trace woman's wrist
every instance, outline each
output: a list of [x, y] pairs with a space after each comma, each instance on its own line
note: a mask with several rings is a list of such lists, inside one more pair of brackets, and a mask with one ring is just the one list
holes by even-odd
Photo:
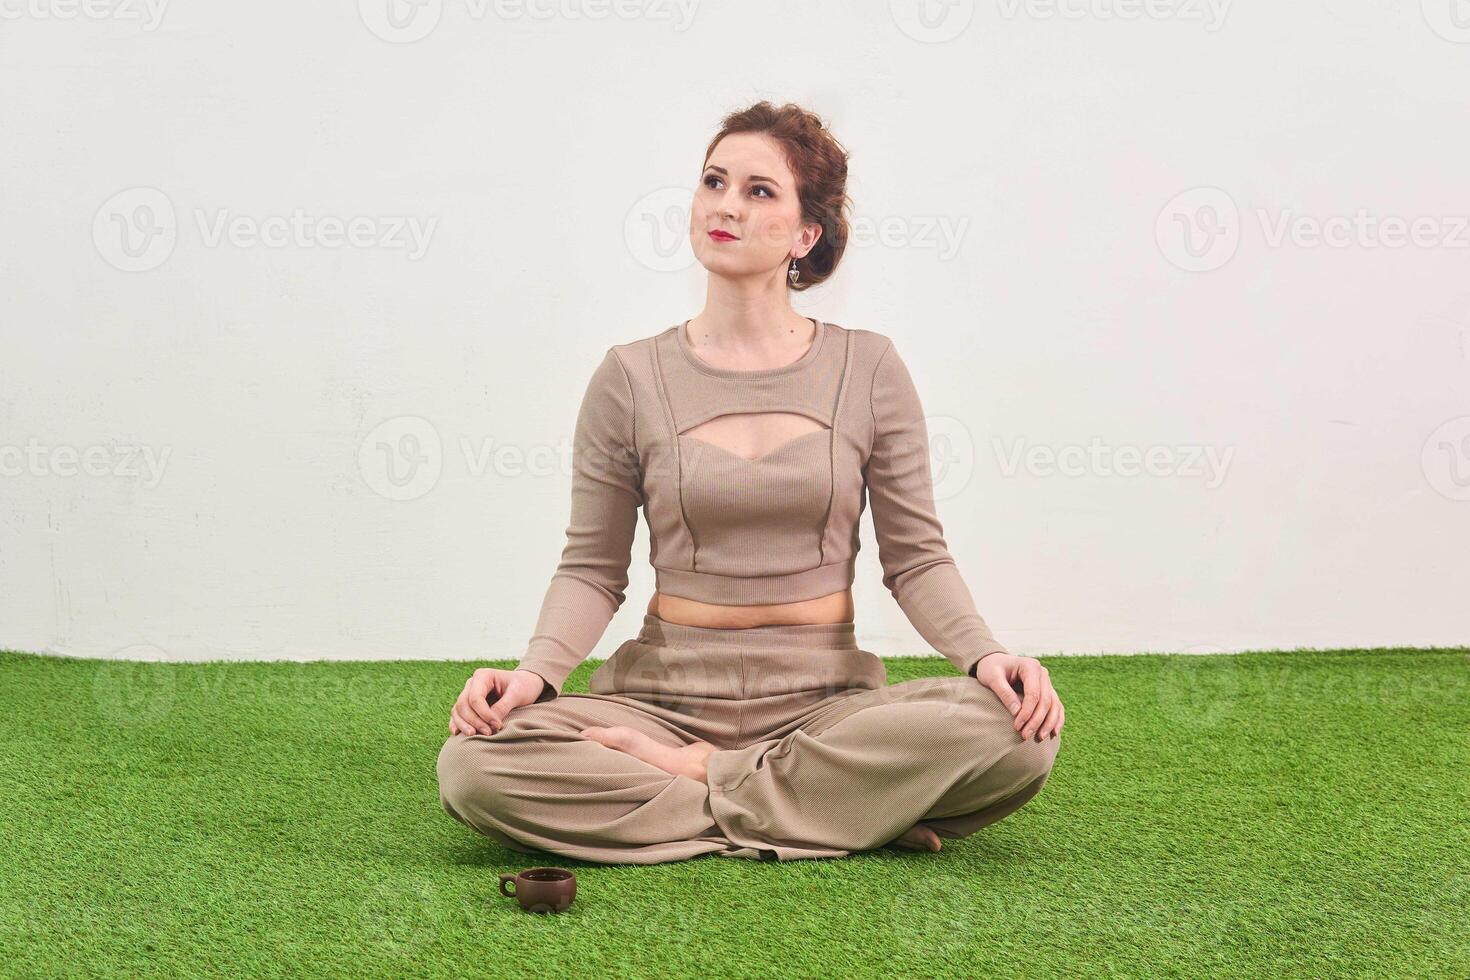
[[968, 676], [976, 677], [979, 665], [986, 658], [995, 654], [1006, 654], [1008, 651], [1001, 649], [995, 649], [990, 651], [978, 658], [967, 672]]
[[519, 667], [512, 669], [516, 672], [525, 673], [540, 680], [543, 686], [539, 689], [536, 701], [549, 700], [546, 696], [549, 691], [554, 692], [555, 688], [549, 680], [539, 673], [532, 669]]

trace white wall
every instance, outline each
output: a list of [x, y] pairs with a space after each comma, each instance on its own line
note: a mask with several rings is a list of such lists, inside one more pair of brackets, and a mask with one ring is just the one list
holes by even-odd
[[[158, 4], [159, 0], [0, 0], [0, 464], [0, 647], [81, 655], [193, 658], [517, 658], [564, 542], [570, 433], [583, 384], [606, 346], [648, 335], [699, 311], [705, 275], [686, 250], [684, 206], [721, 113], [763, 96], [821, 112], [850, 151], [858, 235], [833, 283], [796, 301], [799, 311], [889, 334], [901, 345], [932, 415], [942, 519], [963, 573], [1000, 638], [1022, 653], [1466, 643], [1470, 636], [1466, 549], [1470, 539], [1470, 23], [1453, 20], [1452, 0], [1286, 4], [1153, 0], [907, 4], [778, 3], [486, 5], [477, 0], [425, 0], [416, 20], [388, 21], [386, 4]], [[857, 597], [860, 640], [882, 655], [926, 650], [883, 589], [867, 517]], [[595, 656], [636, 632], [653, 582], [640, 537], [628, 600]], [[380, 443], [429, 459], [403, 488], [384, 479]], [[1038, 453], [1085, 454], [1096, 441], [1100, 456], [1068, 474], [1047, 469]], [[1119, 475], [1110, 454], [1154, 450], [1154, 473]], [[318, 232], [361, 217], [360, 244], [324, 247]], [[282, 248], [247, 237], [299, 212]], [[1418, 239], [1394, 245], [1397, 221]]]

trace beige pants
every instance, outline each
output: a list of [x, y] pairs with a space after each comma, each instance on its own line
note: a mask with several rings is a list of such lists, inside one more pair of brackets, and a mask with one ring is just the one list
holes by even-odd
[[[491, 735], [454, 735], [444, 744], [437, 762], [442, 807], [457, 821], [513, 849], [605, 863], [652, 864], [709, 854], [771, 860], [836, 857], [885, 845], [921, 820], [943, 838], [961, 838], [1014, 812], [1041, 790], [1052, 768], [1061, 738], [1027, 741], [1012, 729], [1012, 718], [996, 694], [969, 676], [926, 678], [888, 685], [882, 660], [856, 646], [853, 623], [714, 629], [673, 624], [647, 614], [639, 636], [625, 642], [591, 675], [588, 694], [568, 694], [512, 710], [503, 729]], [[672, 747], [709, 741], [708, 783], [669, 772], [578, 734], [588, 726], [628, 726]]]

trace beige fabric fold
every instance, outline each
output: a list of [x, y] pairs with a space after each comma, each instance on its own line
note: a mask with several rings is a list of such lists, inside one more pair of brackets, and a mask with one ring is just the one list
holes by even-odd
[[[512, 710], [503, 729], [492, 735], [454, 735], [445, 742], [437, 762], [442, 807], [457, 821], [513, 849], [606, 863], [650, 864], [708, 855], [774, 860], [837, 857], [885, 845], [921, 820], [947, 839], [961, 838], [1010, 814], [1041, 791], [1052, 769], [1061, 738], [1027, 741], [1011, 729], [1011, 715], [993, 692], [971, 677], [926, 678], [889, 685], [881, 658], [856, 646], [853, 623], [770, 626], [725, 630], [671, 624], [647, 613], [638, 636], [625, 642], [591, 675], [588, 694], [570, 693]], [[630, 726], [669, 746], [705, 741], [717, 746], [708, 761], [708, 782], [670, 773], [578, 734], [591, 726]]]

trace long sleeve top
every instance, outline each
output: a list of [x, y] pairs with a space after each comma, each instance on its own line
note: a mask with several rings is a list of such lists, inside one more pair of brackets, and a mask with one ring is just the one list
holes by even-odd
[[[684, 322], [649, 337], [608, 348], [586, 386], [573, 436], [571, 510], [564, 550], [544, 598], [532, 638], [519, 666], [545, 679], [542, 701], [559, 696], [567, 675], [589, 655], [624, 600], [640, 508], [649, 527], [650, 557], [659, 593], [727, 606], [795, 602], [845, 590], [854, 580], [861, 514], [870, 504], [885, 586], [922, 637], [965, 674], [989, 653], [1006, 652], [985, 624], [948, 548], [935, 508], [926, 420], [913, 380], [892, 341], [881, 333], [819, 321], [811, 347], [795, 362], [775, 369], [739, 370], [713, 367], [695, 354]], [[819, 425], [755, 458], [743, 457], [688, 432], [706, 421], [731, 414], [773, 412], [801, 414]]]

